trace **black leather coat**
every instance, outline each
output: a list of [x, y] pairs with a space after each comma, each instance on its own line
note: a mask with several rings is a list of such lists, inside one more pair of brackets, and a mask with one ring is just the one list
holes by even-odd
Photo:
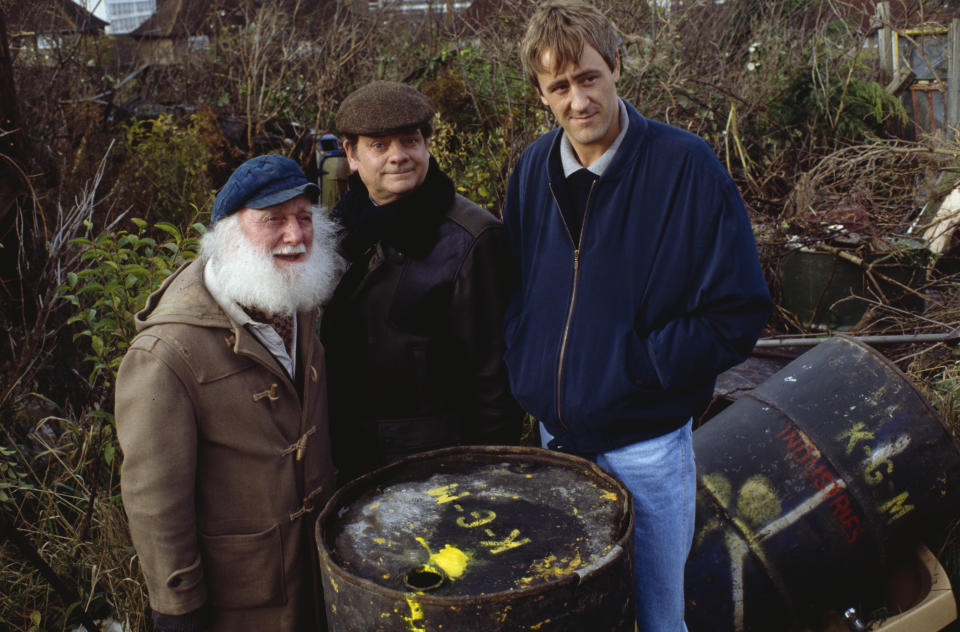
[[[411, 453], [460, 444], [508, 444], [518, 442], [523, 414], [510, 394], [502, 358], [502, 321], [508, 290], [506, 243], [499, 219], [458, 194], [448, 209], [437, 214], [417, 230], [431, 239], [415, 248], [415, 255], [382, 239], [360, 248], [341, 248], [351, 265], [324, 313], [321, 335], [327, 352], [330, 417], [334, 460], [341, 472], [341, 483]], [[333, 213], [343, 221], [343, 201]]]

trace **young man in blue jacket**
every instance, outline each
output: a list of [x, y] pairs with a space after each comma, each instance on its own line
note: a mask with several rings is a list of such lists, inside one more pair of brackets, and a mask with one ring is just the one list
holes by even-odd
[[616, 94], [621, 64], [615, 27], [592, 5], [567, 0], [543, 4], [531, 18], [521, 47], [525, 73], [561, 126], [532, 143], [521, 156], [510, 179], [503, 217], [516, 287], [505, 315], [506, 360], [511, 387], [519, 403], [539, 421], [549, 447], [589, 457], [623, 481], [633, 494], [635, 513], [637, 604], [639, 629], [645, 632], [684, 631], [683, 569], [693, 536], [696, 483], [691, 431], [692, 415], [709, 401], [717, 374], [746, 359], [767, 320], [771, 306], [748, 217], [738, 190], [708, 145], [691, 133], [645, 118]]

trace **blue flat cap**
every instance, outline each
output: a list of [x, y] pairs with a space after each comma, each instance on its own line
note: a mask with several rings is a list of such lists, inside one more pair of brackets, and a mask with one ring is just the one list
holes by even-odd
[[219, 220], [243, 208], [263, 209], [286, 202], [300, 195], [308, 195], [313, 202], [317, 201], [319, 194], [319, 187], [308, 180], [297, 162], [288, 157], [277, 154], [256, 156], [237, 168], [217, 195], [214, 202], [210, 225], [212, 226]]

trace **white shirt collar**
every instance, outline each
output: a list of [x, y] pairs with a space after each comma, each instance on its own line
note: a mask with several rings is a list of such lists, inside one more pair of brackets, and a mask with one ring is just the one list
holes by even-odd
[[[602, 175], [613, 159], [626, 134], [629, 121], [629, 117], [624, 102], [618, 98], [619, 108], [619, 122], [620, 130], [618, 135], [609, 148], [597, 159], [587, 169], [598, 176]], [[565, 178], [577, 171], [584, 168], [577, 156], [567, 135], [563, 131], [560, 143], [560, 156]]]

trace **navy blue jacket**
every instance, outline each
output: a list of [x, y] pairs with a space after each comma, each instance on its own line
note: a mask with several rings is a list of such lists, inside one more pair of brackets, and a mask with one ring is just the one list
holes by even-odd
[[510, 178], [503, 217], [516, 287], [505, 315], [505, 357], [512, 391], [523, 408], [543, 423], [565, 450], [590, 455], [653, 437], [678, 427], [710, 400], [717, 374], [746, 359], [767, 320], [771, 306], [748, 217], [737, 188], [708, 145], [692, 133], [644, 118], [628, 103], [629, 129], [614, 159], [590, 192], [579, 245], [573, 243], [558, 205], [565, 191], [558, 152], [559, 129], [544, 135], [526, 148]]

